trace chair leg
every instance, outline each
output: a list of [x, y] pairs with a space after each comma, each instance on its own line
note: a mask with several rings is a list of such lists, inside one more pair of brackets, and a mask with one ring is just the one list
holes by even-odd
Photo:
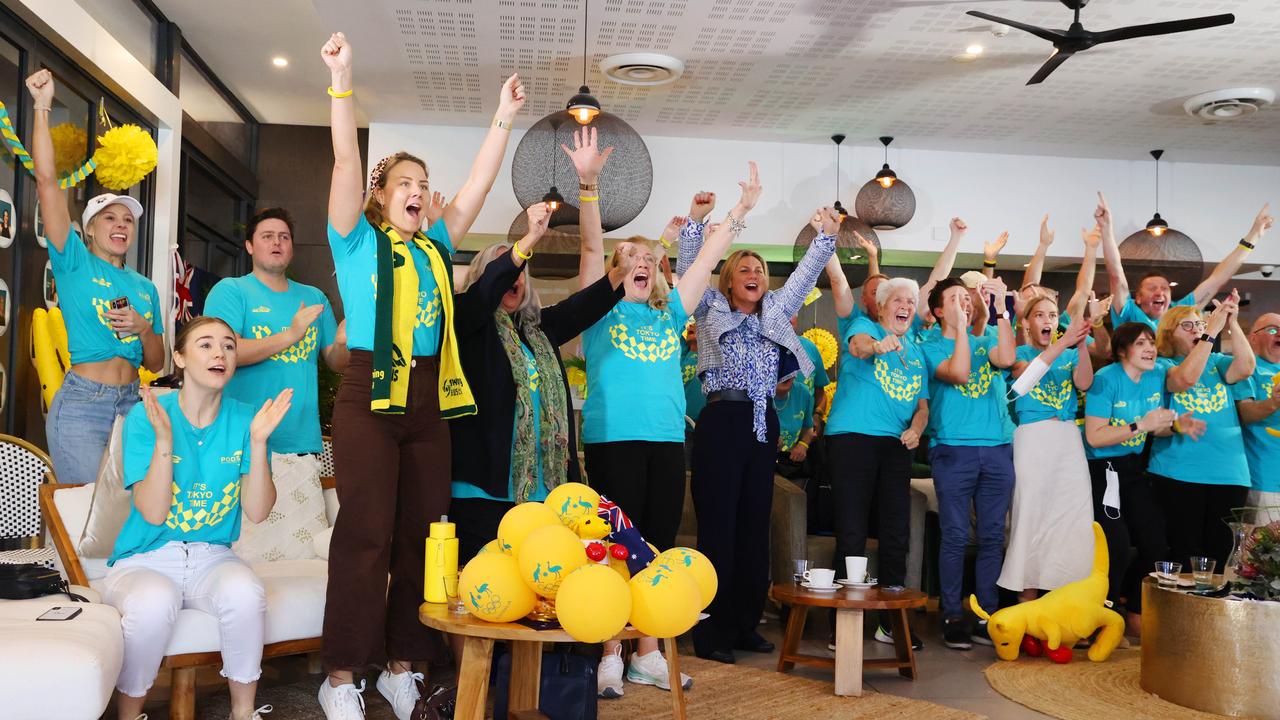
[[171, 676], [170, 720], [195, 720], [195, 703], [196, 669], [192, 667], [173, 668]]
[[321, 654], [318, 652], [307, 654], [308, 670], [307, 670], [310, 675], [317, 675], [323, 673], [323, 666]]

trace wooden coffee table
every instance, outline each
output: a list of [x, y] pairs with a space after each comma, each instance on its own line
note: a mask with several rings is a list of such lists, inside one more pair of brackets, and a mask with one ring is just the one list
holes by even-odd
[[[790, 614], [777, 668], [780, 673], [789, 670], [797, 663], [835, 668], [835, 695], [858, 696], [862, 694], [862, 672], [864, 668], [896, 668], [902, 676], [914, 680], [916, 676], [915, 659], [910, 637], [907, 610], [924, 606], [928, 595], [908, 588], [897, 592], [886, 592], [877, 587], [865, 589], [842, 588], [833, 592], [815, 592], [791, 582], [773, 584], [772, 593], [775, 599], [791, 607]], [[803, 633], [807, 612], [810, 607], [834, 608], [836, 612], [836, 647], [835, 658], [802, 654], [797, 651]], [[889, 659], [863, 659], [863, 610], [890, 610], [896, 657]]]

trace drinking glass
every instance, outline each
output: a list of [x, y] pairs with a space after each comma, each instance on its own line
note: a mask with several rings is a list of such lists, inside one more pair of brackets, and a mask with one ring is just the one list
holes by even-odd
[[1197, 590], [1208, 590], [1217, 589], [1213, 581], [1213, 574], [1216, 567], [1216, 559], [1203, 556], [1192, 556], [1190, 559], [1190, 565]]
[[1176, 588], [1179, 575], [1183, 567], [1180, 563], [1165, 561], [1160, 561], [1155, 563], [1155, 570], [1157, 577], [1158, 586], [1164, 588]]

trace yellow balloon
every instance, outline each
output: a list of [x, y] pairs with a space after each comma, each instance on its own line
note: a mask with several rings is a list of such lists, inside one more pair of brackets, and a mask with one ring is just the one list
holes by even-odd
[[512, 622], [530, 614], [538, 598], [521, 579], [516, 559], [506, 554], [495, 552], [486, 552], [478, 555], [465, 565], [459, 579], [459, 594], [470, 613], [480, 619], [492, 622]]
[[477, 553], [477, 555], [489, 552], [495, 552], [504, 553], [510, 555], [509, 549], [502, 545], [501, 540], [495, 539], [482, 546]]
[[690, 573], [676, 572], [670, 564], [654, 562], [647, 568], [634, 576], [629, 583], [632, 597], [631, 624], [639, 631], [649, 636], [659, 638], [674, 638], [689, 630], [696, 622], [701, 606], [701, 595], [697, 585]]
[[620, 560], [613, 557], [611, 553], [608, 557], [608, 566], [614, 570], [624, 581], [630, 581], [631, 575], [629, 568], [625, 560]]
[[571, 573], [589, 562], [581, 540], [570, 529], [558, 524], [536, 528], [526, 537], [517, 555], [522, 580], [541, 597], [556, 598], [562, 580]]
[[570, 573], [560, 586], [556, 601], [557, 617], [563, 629], [579, 642], [590, 643], [600, 643], [612, 638], [624, 629], [631, 615], [632, 599], [628, 583], [606, 565], [590, 564]]
[[551, 491], [543, 503], [556, 513], [562, 524], [573, 529], [576, 523], [585, 515], [595, 517], [600, 497], [598, 493], [585, 484], [569, 482], [558, 486]]
[[694, 549], [683, 547], [676, 547], [663, 552], [655, 558], [655, 563], [663, 562], [670, 565], [678, 572], [687, 572], [692, 576], [699, 589], [702, 600], [701, 609], [705, 609], [714, 598], [718, 587], [718, 578], [713, 565], [706, 556]]
[[517, 556], [522, 542], [535, 529], [548, 525], [559, 525], [559, 519], [545, 504], [537, 502], [527, 502], [515, 506], [504, 515], [498, 527], [497, 540], [510, 555]]

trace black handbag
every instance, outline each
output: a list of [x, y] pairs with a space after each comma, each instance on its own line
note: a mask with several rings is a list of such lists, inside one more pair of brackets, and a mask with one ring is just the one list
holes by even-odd
[[[597, 720], [597, 697], [596, 662], [585, 656], [566, 653], [552, 652], [543, 654], [539, 698], [539, 711], [551, 720]], [[511, 653], [505, 653], [497, 659], [494, 675], [496, 680], [494, 688], [494, 718], [508, 718], [509, 685], [511, 669]]]
[[70, 592], [69, 587], [58, 571], [36, 563], [22, 563], [16, 564], [0, 563], [0, 599], [18, 600], [36, 598], [54, 594], [66, 594], [73, 601], [88, 602], [85, 598]]

